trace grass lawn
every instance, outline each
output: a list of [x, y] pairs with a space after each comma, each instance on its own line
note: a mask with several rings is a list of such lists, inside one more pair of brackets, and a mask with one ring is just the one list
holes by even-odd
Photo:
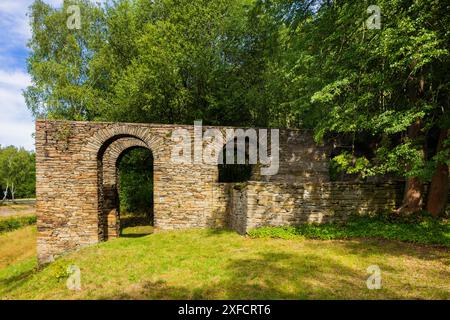
[[[149, 232], [149, 228], [137, 227], [124, 230], [124, 237], [84, 249], [68, 255], [39, 271], [35, 270], [36, 260], [34, 256], [36, 231], [34, 227], [27, 227], [0, 236], [0, 298], [7, 299], [264, 299], [450, 299], [450, 253], [448, 249], [386, 240], [326, 240], [251, 238], [240, 236], [230, 231], [196, 230], [157, 233], [143, 236]], [[76, 292], [66, 289], [66, 268], [74, 263], [81, 269], [81, 291]], [[371, 265], [378, 265], [382, 272], [382, 290], [368, 290], [366, 286], [367, 268]]]

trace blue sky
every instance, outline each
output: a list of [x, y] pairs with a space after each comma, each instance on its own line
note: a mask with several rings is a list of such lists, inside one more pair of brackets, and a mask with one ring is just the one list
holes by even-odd
[[[0, 0], [0, 109], [0, 146], [14, 145], [29, 150], [34, 150], [34, 139], [31, 137], [34, 132], [34, 120], [31, 114], [26, 107], [22, 92], [30, 83], [30, 78], [26, 70], [26, 58], [28, 54], [26, 44], [31, 35], [27, 14], [29, 5], [30, 6], [34, 0]], [[61, 5], [63, 0], [48, 0], [45, 2], [55, 5]]]
[[[33, 2], [33, 0], [0, 0], [0, 146], [14, 145], [29, 150], [34, 150], [34, 140], [32, 136], [34, 132], [34, 120], [31, 114], [26, 107], [22, 92], [30, 83], [30, 79], [26, 69], [26, 60], [28, 53], [26, 45], [31, 35], [27, 14], [28, 8]], [[44, 0], [45, 2], [54, 6], [61, 6], [64, 0]]]

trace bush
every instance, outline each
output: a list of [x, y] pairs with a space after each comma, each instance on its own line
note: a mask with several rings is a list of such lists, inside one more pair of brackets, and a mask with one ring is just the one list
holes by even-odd
[[0, 219], [0, 234], [3, 233], [15, 230], [26, 226], [35, 224], [36, 222], [36, 215], [31, 215], [33, 216], [13, 217]]
[[142, 214], [127, 213], [125, 214], [121, 214], [120, 219], [120, 223], [121, 229], [132, 227], [148, 225], [152, 225], [153, 224], [151, 219], [148, 215]]
[[151, 152], [145, 149], [133, 149], [126, 154], [121, 160], [119, 164], [120, 183], [119, 194], [121, 212], [131, 212], [151, 215], [153, 206], [153, 158]]
[[382, 215], [373, 217], [352, 217], [345, 222], [341, 223], [311, 224], [306, 224], [298, 226], [280, 227], [266, 227], [250, 230], [249, 235], [255, 238], [268, 237], [286, 239], [305, 238], [326, 240], [337, 239], [362, 238], [379, 238], [403, 241], [422, 244], [434, 244], [450, 246], [450, 225], [447, 220], [437, 220], [425, 215], [421, 217], [415, 216], [404, 219]]

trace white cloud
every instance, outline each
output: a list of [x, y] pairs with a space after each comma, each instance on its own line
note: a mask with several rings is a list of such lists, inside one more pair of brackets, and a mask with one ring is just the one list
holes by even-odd
[[25, 123], [3, 122], [1, 119], [0, 124], [0, 143], [3, 147], [11, 145], [18, 147], [24, 147], [25, 149], [30, 151], [35, 150], [34, 139], [32, 135], [35, 131], [35, 126], [34, 122]]
[[34, 149], [34, 142], [32, 136], [34, 129], [34, 122], [32, 117], [26, 106], [24, 98], [21, 91], [26, 88], [30, 83], [29, 75], [21, 71], [16, 71], [8, 72], [0, 69], [0, 142], [1, 146], [12, 145], [25, 147], [28, 151]]
[[30, 37], [30, 28], [28, 24], [28, 19], [26, 15], [28, 10], [28, 6], [33, 2], [28, 0], [8, 0], [0, 2], [0, 29], [3, 31], [2, 36], [3, 40], [0, 41], [3, 50], [15, 47], [15, 46], [25, 44], [27, 39]]
[[[8, 32], [3, 34], [5, 42], [9, 42], [10, 46], [20, 43], [25, 45], [27, 40], [31, 37], [31, 32], [29, 24], [29, 19], [28, 15], [29, 7], [35, 0], [1, 0], [0, 5], [0, 29], [7, 30]], [[47, 3], [55, 7], [62, 6], [63, 0], [43, 0]]]
[[[25, 71], [26, 44], [31, 35], [28, 13], [29, 7], [35, 0], [0, 0], [0, 145], [11, 145], [22, 146], [29, 150], [34, 149], [34, 141], [31, 136], [34, 131], [34, 121], [31, 114], [27, 109], [22, 92], [30, 83], [30, 77]], [[54, 7], [59, 7], [63, 4], [63, 0], [43, 0]], [[92, 1], [103, 3], [109, 0]]]
[[7, 87], [7, 88], [16, 89], [20, 89], [30, 84], [30, 77], [28, 74], [18, 70], [12, 72], [8, 72], [0, 69], [0, 88]]

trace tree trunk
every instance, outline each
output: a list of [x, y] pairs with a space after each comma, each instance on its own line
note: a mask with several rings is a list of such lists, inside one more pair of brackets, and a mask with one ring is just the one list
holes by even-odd
[[6, 190], [2, 193], [4, 193], [4, 196], [1, 202], [3, 203], [6, 199], [8, 192], [9, 185], [7, 183]]
[[[402, 205], [397, 211], [398, 214], [407, 215], [421, 210], [423, 203], [423, 183], [416, 177], [409, 177], [406, 182], [404, 196], [403, 200]], [[420, 119], [419, 119], [409, 127], [408, 132], [408, 137], [413, 140], [417, 138], [421, 133], [422, 123]]]
[[14, 184], [12, 184], [11, 191], [12, 198], [12, 202], [15, 203], [15, 198], [14, 194], [15, 196], [15, 190], [16, 192]]
[[422, 209], [423, 201], [422, 202], [423, 196], [423, 184], [418, 178], [414, 177], [409, 177], [406, 182], [405, 191], [402, 205], [397, 211], [398, 214], [407, 215], [416, 212], [420, 211]]
[[[446, 206], [448, 201], [449, 185], [449, 166], [445, 163], [440, 163], [437, 167], [432, 179], [428, 196], [427, 205], [427, 209], [432, 215], [436, 217], [442, 215], [445, 211]], [[444, 141], [450, 137], [450, 129], [442, 129], [440, 133], [437, 152], [441, 152], [444, 147]]]

